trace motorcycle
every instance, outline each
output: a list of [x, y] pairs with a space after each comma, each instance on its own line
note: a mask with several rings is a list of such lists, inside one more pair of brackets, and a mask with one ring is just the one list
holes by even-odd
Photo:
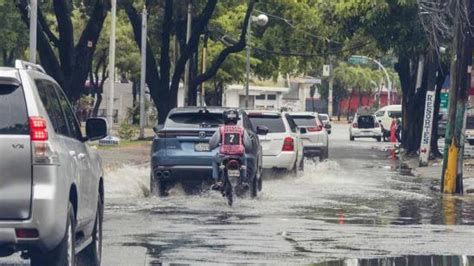
[[220, 179], [223, 184], [222, 191], [221, 189], [222, 196], [226, 198], [229, 206], [233, 205], [234, 192], [238, 192], [238, 188], [242, 183], [241, 176], [241, 172], [244, 166], [241, 161], [240, 157], [229, 156], [229, 157], [224, 157], [220, 166]]

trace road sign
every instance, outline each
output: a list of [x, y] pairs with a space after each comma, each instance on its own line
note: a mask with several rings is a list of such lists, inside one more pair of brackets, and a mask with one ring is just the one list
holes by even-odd
[[330, 69], [330, 65], [324, 65], [323, 68], [323, 76], [325, 77], [329, 77], [330, 75], [330, 71], [331, 73]]
[[433, 127], [433, 122], [434, 106], [436, 95], [436, 91], [428, 91], [426, 97], [425, 110], [423, 127], [423, 131], [420, 150], [420, 166], [426, 166], [428, 162], [430, 151], [431, 138]]
[[443, 90], [440, 95], [440, 109], [447, 112], [448, 107], [449, 103], [449, 92], [447, 90]]
[[362, 64], [367, 64], [368, 60], [369, 59], [365, 56], [351, 56], [348, 61], [351, 64], [359, 65]]

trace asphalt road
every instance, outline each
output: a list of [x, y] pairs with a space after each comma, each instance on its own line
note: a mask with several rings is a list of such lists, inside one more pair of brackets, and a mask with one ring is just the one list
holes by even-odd
[[457, 197], [443, 197], [429, 189], [437, 180], [416, 178], [410, 175], [408, 169], [398, 169], [398, 162], [390, 162], [385, 144], [370, 140], [349, 141], [348, 125], [334, 125], [330, 141], [330, 160], [322, 163], [306, 162], [304, 175], [298, 177], [266, 175], [263, 190], [257, 199], [238, 199], [234, 207], [228, 207], [224, 199], [218, 194], [207, 192], [200, 195], [187, 196], [179, 187], [173, 190], [170, 197], [163, 199], [146, 197], [149, 172], [147, 166], [124, 166], [110, 171], [107, 177], [103, 265], [193, 264], [290, 264], [345, 265], [474, 265], [474, 238], [474, 200], [473, 196]]

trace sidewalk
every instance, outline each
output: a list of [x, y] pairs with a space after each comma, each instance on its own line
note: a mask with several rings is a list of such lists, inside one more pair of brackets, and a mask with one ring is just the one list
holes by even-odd
[[[404, 162], [407, 166], [411, 168], [414, 175], [418, 177], [427, 178], [432, 178], [436, 180], [440, 180], [442, 171], [442, 158], [434, 161], [430, 161], [428, 166], [424, 167], [419, 167], [419, 159], [417, 156], [416, 158], [412, 158], [405, 161]], [[470, 194], [474, 194], [474, 158], [465, 158], [464, 161], [464, 167], [463, 171], [464, 177], [464, 192]]]

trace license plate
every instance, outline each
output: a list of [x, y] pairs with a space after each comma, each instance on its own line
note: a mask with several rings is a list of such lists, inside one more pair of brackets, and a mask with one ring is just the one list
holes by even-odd
[[239, 177], [240, 175], [240, 171], [238, 170], [228, 170], [227, 172], [229, 177]]
[[195, 146], [195, 151], [200, 152], [206, 152], [210, 151], [209, 144], [207, 143], [196, 143]]

